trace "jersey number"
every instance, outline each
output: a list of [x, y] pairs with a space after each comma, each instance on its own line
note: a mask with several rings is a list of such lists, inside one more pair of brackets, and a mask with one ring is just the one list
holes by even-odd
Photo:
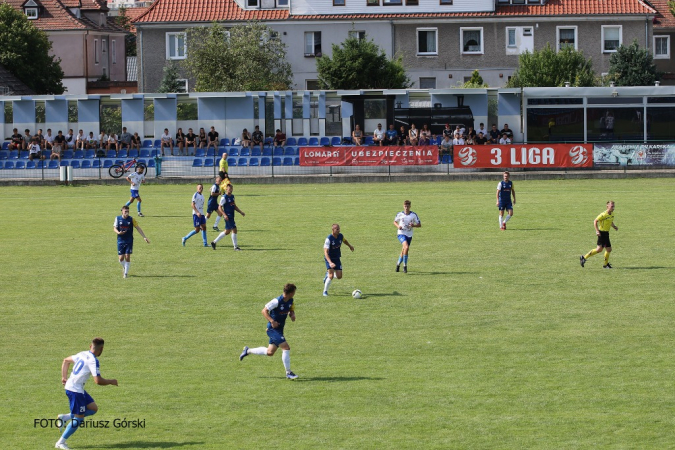
[[74, 375], [78, 375], [84, 365], [84, 361], [83, 360], [79, 360], [75, 365], [72, 372]]

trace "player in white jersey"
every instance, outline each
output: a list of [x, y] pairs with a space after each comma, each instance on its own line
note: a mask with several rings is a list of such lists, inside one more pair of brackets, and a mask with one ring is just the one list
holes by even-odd
[[[66, 428], [61, 437], [56, 443], [55, 448], [62, 449], [69, 449], [66, 440], [84, 423], [84, 417], [96, 414], [98, 407], [92, 397], [84, 390], [84, 386], [89, 377], [93, 375], [95, 383], [99, 385], [118, 385], [117, 379], [105, 379], [101, 377], [98, 358], [102, 353], [105, 341], [101, 338], [94, 338], [91, 343], [90, 349], [64, 359], [62, 365], [62, 382], [65, 386], [65, 391], [70, 403], [70, 414], [58, 414], [57, 421], [60, 429]], [[74, 364], [70, 377], [67, 377], [70, 364]], [[71, 420], [67, 427], [64, 425]]]
[[413, 228], [417, 228], [421, 227], [421, 222], [417, 214], [410, 210], [411, 204], [410, 200], [404, 200], [404, 210], [398, 213], [395, 218], [393, 223], [398, 229], [397, 238], [402, 245], [402, 249], [396, 266], [396, 272], [399, 272], [401, 263], [404, 265], [403, 269], [404, 273], [407, 273], [408, 254], [413, 235]]
[[137, 202], [137, 209], [139, 217], [143, 217], [141, 210], [141, 203], [142, 201], [139, 192], [140, 185], [145, 182], [144, 166], [137, 166], [136, 171], [125, 178], [131, 184], [130, 191], [131, 195], [130, 199], [126, 204], [128, 207], [136, 198]]
[[206, 227], [206, 218], [204, 214], [204, 208], [203, 185], [198, 183], [197, 190], [192, 198], [193, 223], [194, 229], [189, 234], [182, 238], [182, 245], [185, 246], [186, 241], [201, 230], [203, 239], [203, 246], [208, 247], [209, 245], [207, 240]]

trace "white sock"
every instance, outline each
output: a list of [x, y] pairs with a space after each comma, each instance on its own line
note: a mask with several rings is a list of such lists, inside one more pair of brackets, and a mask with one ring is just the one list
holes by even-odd
[[214, 240], [213, 242], [217, 243], [218, 242], [225, 236], [225, 232], [221, 232]]
[[324, 287], [324, 291], [327, 292], [330, 285], [332, 281], [332, 278], [328, 277], [327, 277], [325, 281]]
[[124, 264], [124, 261], [123, 260], [119, 260], [119, 263], [122, 267], [126, 266]]
[[499, 225], [501, 229], [502, 223], [502, 216], [500, 215], [498, 216], [499, 220]]
[[267, 354], [267, 347], [259, 347], [255, 348], [249, 348], [248, 353], [249, 354], [261, 355], [266, 356]]
[[69, 414], [65, 414], [59, 415], [59, 417], [64, 423], [72, 419], [72, 414], [68, 413]]
[[218, 225], [221, 219], [221, 216], [219, 215], [218, 214], [215, 220], [214, 227], [218, 227]]
[[290, 372], [290, 350], [282, 350], [282, 361], [287, 372]]
[[66, 440], [61, 437], [57, 442], [57, 444], [62, 444], [66, 442]]
[[237, 234], [232, 232], [231, 237], [233, 244], [234, 247], [237, 248]]
[[130, 265], [130, 261], [125, 261], [124, 268], [124, 273], [127, 274], [128, 274], [128, 272]]
[[504, 223], [508, 222], [511, 217], [512, 216], [507, 214], [504, 220]]

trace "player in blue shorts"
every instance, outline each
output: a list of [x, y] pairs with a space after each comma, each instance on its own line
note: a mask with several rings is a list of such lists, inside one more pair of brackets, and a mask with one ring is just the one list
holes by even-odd
[[341, 246], [343, 242], [349, 247], [352, 252], [354, 251], [354, 247], [346, 240], [340, 232], [340, 228], [339, 224], [332, 224], [332, 233], [328, 235], [324, 243], [324, 256], [327, 272], [324, 278], [324, 287], [323, 296], [328, 296], [328, 289], [335, 275], [339, 279], [342, 279], [341, 251]]
[[116, 217], [114, 224], [114, 230], [117, 235], [117, 242], [119, 262], [123, 269], [123, 277], [128, 278], [128, 271], [130, 264], [130, 259], [133, 249], [133, 228], [136, 228], [146, 242], [149, 244], [150, 242], [135, 219], [129, 216], [129, 205], [124, 205], [121, 210], [123, 215]]
[[216, 249], [216, 245], [222, 238], [231, 233], [232, 233], [231, 239], [232, 239], [234, 250], [239, 251], [241, 250], [238, 245], [237, 236], [237, 227], [234, 219], [235, 215], [235, 210], [245, 217], [245, 213], [237, 207], [233, 193], [233, 185], [228, 183], [225, 194], [223, 195], [220, 201], [220, 210], [225, 220], [225, 231], [221, 232], [214, 240], [211, 245], [214, 250]]
[[284, 336], [284, 329], [286, 318], [290, 316], [292, 321], [296, 320], [294, 308], [294, 295], [296, 291], [296, 285], [288, 283], [284, 287], [283, 294], [267, 303], [262, 310], [262, 314], [268, 322], [267, 327], [267, 334], [269, 337], [269, 343], [268, 347], [264, 347], [250, 348], [246, 345], [239, 357], [240, 361], [250, 354], [265, 356], [273, 356], [279, 346], [282, 350], [282, 359], [286, 372], [287, 379], [295, 379], [299, 377], [291, 371], [290, 360], [290, 348]]
[[[90, 349], [64, 359], [62, 365], [62, 382], [65, 386], [65, 392], [70, 402], [70, 413], [58, 415], [56, 422], [63, 436], [56, 443], [55, 448], [69, 450], [66, 440], [84, 423], [84, 417], [93, 415], [97, 413], [98, 407], [93, 398], [84, 390], [84, 386], [89, 377], [93, 375], [96, 385], [111, 385], [118, 386], [118, 381], [114, 379], [105, 379], [101, 377], [98, 357], [101, 356], [104, 346], [104, 339], [97, 337], [92, 340]], [[74, 365], [69, 378], [68, 371], [71, 364]], [[66, 425], [69, 420], [70, 424]]]
[[125, 178], [130, 184], [130, 200], [126, 204], [127, 207], [137, 199], [137, 209], [139, 217], [143, 217], [141, 210], [141, 203], [142, 201], [139, 193], [139, 189], [141, 184], [145, 183], [145, 175], [143, 174], [144, 168], [141, 166], [137, 166], [136, 171]]
[[413, 228], [417, 228], [421, 227], [421, 222], [417, 214], [411, 211], [411, 203], [409, 200], [405, 200], [403, 205], [405, 209], [397, 214], [393, 222], [397, 229], [397, 238], [401, 244], [402, 248], [396, 267], [396, 272], [399, 272], [401, 263], [404, 265], [403, 272], [407, 274], [408, 257], [409, 249], [413, 235]]
[[[503, 172], [503, 181], [500, 181], [497, 187], [496, 198], [497, 202], [496, 204], [499, 209], [499, 225], [501, 230], [506, 230], [506, 224], [513, 215], [513, 206], [516, 202], [516, 198], [515, 191], [513, 187], [513, 182], [509, 180], [510, 175], [508, 171]], [[505, 209], [507, 212], [507, 216], [503, 218]], [[513, 197], [513, 201], [511, 203], [511, 197]]]
[[192, 198], [193, 223], [194, 229], [189, 234], [182, 238], [182, 245], [185, 246], [186, 241], [191, 237], [199, 232], [201, 228], [204, 248], [209, 246], [207, 239], [206, 228], [206, 218], [203, 211], [204, 205], [204, 198], [202, 194], [203, 190], [203, 184], [197, 184], [197, 190]]
[[220, 186], [223, 179], [219, 176], [215, 177], [215, 182], [210, 189], [210, 194], [208, 199], [206, 219], [208, 220], [213, 212], [216, 212], [217, 214], [213, 228], [214, 231], [220, 231], [218, 227], [219, 223], [221, 219], [222, 215], [219, 208], [218, 198], [221, 190]]

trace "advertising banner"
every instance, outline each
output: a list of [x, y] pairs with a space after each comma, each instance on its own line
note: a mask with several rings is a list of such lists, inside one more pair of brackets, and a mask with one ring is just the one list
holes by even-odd
[[300, 166], [356, 166], [419, 165], [437, 165], [439, 152], [437, 146], [371, 146], [365, 147], [358, 146], [354, 147], [299, 147]]
[[594, 144], [594, 164], [599, 167], [606, 166], [675, 166], [675, 143], [660, 143], [656, 144]]
[[458, 168], [570, 168], [593, 167], [593, 144], [541, 144], [484, 145], [462, 146], [453, 146], [453, 152], [454, 156], [453, 167]]

